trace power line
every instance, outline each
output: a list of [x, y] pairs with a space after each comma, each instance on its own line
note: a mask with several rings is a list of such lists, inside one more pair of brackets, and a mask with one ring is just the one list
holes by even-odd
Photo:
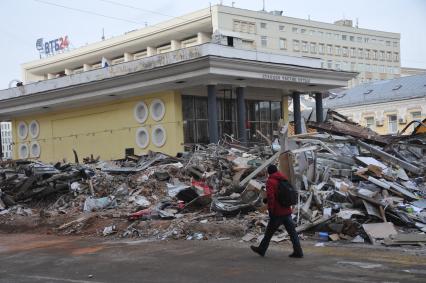
[[176, 18], [184, 20], [189, 20], [187, 19], [182, 17], [170, 15], [155, 11], [143, 9], [141, 8], [126, 4], [123, 4], [115, 1], [109, 0], [99, 0], [99, 1], [115, 5], [124, 7], [141, 11], [154, 14], [160, 15], [165, 17]]
[[135, 21], [117, 17], [106, 15], [95, 12], [90, 11], [77, 8], [75, 8], [54, 3], [42, 0], [33, 0], [36, 2], [42, 3], [48, 5], [59, 7], [70, 10], [77, 11], [83, 13], [94, 15], [106, 18], [122, 21], [129, 23], [135, 24], [142, 25], [143, 23]]

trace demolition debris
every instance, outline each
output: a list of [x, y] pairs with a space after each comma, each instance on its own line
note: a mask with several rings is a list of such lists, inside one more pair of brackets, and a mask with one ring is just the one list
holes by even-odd
[[[275, 140], [265, 145], [251, 145], [226, 142], [208, 145], [197, 145], [191, 150], [174, 157], [155, 152], [142, 156], [127, 156], [124, 160], [104, 161], [92, 156], [83, 159], [83, 164], [78, 163], [77, 153], [75, 163], [44, 164], [40, 162], [26, 160], [4, 161], [0, 163], [0, 227], [4, 230], [17, 231], [19, 225], [40, 229], [44, 228], [60, 234], [90, 234], [108, 237], [141, 237], [149, 239], [185, 239], [189, 240], [237, 238], [247, 242], [260, 240], [266, 227], [268, 215], [264, 202], [266, 177], [265, 167], [275, 162], [298, 191], [298, 204], [294, 209], [293, 216], [302, 238], [312, 238], [322, 241], [333, 241], [393, 245], [424, 245], [426, 241], [426, 134], [418, 133], [402, 136], [381, 136], [348, 120], [336, 112], [329, 111], [326, 121], [322, 123], [307, 122], [307, 127], [320, 131], [287, 137], [287, 126], [283, 126]], [[271, 240], [278, 242], [289, 240], [284, 229]]]

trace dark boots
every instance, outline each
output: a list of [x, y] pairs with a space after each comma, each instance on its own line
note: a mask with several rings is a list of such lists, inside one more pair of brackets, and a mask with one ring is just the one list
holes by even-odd
[[264, 257], [265, 253], [266, 252], [264, 252], [258, 247], [252, 245], [251, 247], [250, 245], [251, 250], [256, 253], [263, 257]]

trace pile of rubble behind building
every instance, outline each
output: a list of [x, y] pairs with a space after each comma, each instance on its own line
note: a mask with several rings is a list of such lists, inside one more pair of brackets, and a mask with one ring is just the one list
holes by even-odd
[[[259, 241], [263, 235], [268, 218], [267, 208], [264, 202], [266, 177], [265, 167], [275, 162], [299, 192], [299, 204], [294, 208], [293, 216], [302, 237], [322, 240], [381, 243], [387, 245], [426, 244], [426, 156], [426, 133], [391, 137], [381, 136], [348, 120], [337, 113], [330, 111], [325, 123], [307, 123], [308, 127], [314, 128], [321, 132], [304, 134], [287, 137], [287, 126], [283, 126], [274, 141], [267, 140], [267, 145], [243, 145], [233, 140], [209, 145], [195, 145], [191, 151], [182, 153], [175, 157], [153, 152], [143, 156], [127, 156], [124, 160], [100, 161], [92, 156], [79, 163], [77, 156], [74, 163], [44, 164], [40, 162], [27, 160], [6, 161], [0, 162], [0, 227], [11, 227], [23, 219], [32, 219], [39, 225], [45, 225], [58, 234], [90, 234], [123, 237], [142, 237], [148, 239], [220, 239], [239, 238], [245, 241]], [[284, 229], [272, 239], [277, 242], [289, 239]]]

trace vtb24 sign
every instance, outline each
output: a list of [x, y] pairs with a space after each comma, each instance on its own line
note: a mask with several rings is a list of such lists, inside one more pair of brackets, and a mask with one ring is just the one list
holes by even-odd
[[39, 38], [36, 42], [36, 47], [39, 52], [48, 55], [52, 55], [56, 53], [60, 52], [66, 49], [68, 49], [69, 45], [69, 40], [67, 35], [63, 37], [62, 37], [52, 40], [44, 42], [43, 38]]

